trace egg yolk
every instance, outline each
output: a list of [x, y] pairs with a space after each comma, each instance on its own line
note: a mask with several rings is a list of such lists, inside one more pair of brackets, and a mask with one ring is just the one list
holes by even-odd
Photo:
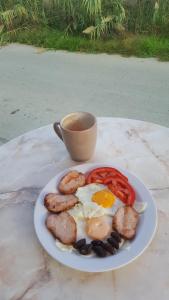
[[112, 194], [109, 190], [105, 189], [100, 191], [99, 191], [93, 194], [92, 197], [92, 201], [97, 203], [99, 205], [105, 208], [109, 208], [112, 207], [115, 201], [115, 197], [114, 194]]

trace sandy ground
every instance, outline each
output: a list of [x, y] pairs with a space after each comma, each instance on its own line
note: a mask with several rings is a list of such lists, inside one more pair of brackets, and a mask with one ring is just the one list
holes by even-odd
[[0, 49], [0, 143], [3, 143], [25, 132], [58, 120], [67, 113], [78, 110], [90, 111], [97, 116], [123, 117], [143, 120], [169, 126], [169, 63], [159, 62], [155, 59], [125, 58], [115, 55], [109, 55], [103, 54], [95, 55], [71, 53], [60, 51], [42, 51], [36, 48], [22, 45], [16, 45], [14, 44]]

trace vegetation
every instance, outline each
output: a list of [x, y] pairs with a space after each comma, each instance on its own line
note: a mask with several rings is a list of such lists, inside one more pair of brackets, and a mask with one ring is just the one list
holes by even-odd
[[0, 0], [0, 44], [10, 41], [17, 41], [55, 49], [65, 49], [73, 51], [103, 52], [112, 53], [119, 53], [128, 55], [149, 56], [157, 56], [163, 59], [168, 59], [169, 28], [169, 0], [135, 0], [135, 5], [129, 3], [131, 2], [120, 0], [19, 0]]
[[164, 37], [150, 36], [130, 35], [123, 38], [116, 37], [109, 39], [103, 41], [99, 39], [95, 40], [90, 40], [84, 37], [74, 36], [70, 35], [68, 36], [64, 36], [63, 33], [50, 28], [36, 28], [31, 30], [23, 30], [17, 35], [10, 39], [12, 42], [16, 42], [43, 47], [49, 49], [62, 50], [66, 50], [76, 52], [101, 53], [115, 54], [120, 54], [126, 56], [151, 57], [156, 57], [164, 61], [169, 61], [169, 39]]

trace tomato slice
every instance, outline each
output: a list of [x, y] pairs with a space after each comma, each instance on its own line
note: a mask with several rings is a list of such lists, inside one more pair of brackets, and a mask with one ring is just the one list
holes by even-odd
[[117, 176], [117, 175], [123, 179], [123, 180], [128, 181], [128, 178], [121, 173], [121, 172], [114, 168], [108, 167], [103, 167], [101, 168], [97, 168], [91, 171], [88, 175], [86, 180], [87, 184], [96, 182], [97, 183], [103, 183], [105, 178], [112, 176], [112, 177]]
[[133, 205], [133, 204], [135, 200], [135, 192], [131, 185], [129, 184], [128, 179], [128, 178], [121, 173], [121, 172], [114, 168], [108, 167], [103, 167], [101, 168], [97, 168], [88, 173], [86, 180], [87, 185], [88, 184], [93, 183], [99, 183], [107, 185], [110, 190], [122, 201], [127, 205]]
[[133, 206], [135, 199], [135, 192], [133, 188], [129, 183], [130, 182], [125, 181], [119, 177], [117, 176], [115, 177], [109, 177], [105, 178], [104, 182], [113, 193], [122, 201], [127, 205]]
[[105, 178], [100, 177], [102, 176], [90, 174], [88, 175], [86, 180], [87, 184], [94, 183], [103, 183], [104, 179]]

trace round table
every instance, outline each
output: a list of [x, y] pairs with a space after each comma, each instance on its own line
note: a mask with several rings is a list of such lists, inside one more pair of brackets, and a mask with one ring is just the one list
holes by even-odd
[[35, 234], [33, 220], [34, 204], [39, 193], [46, 183], [59, 172], [68, 167], [77, 164], [71, 160], [63, 144], [56, 136], [51, 125], [32, 131], [11, 141], [0, 148], [0, 300], [60, 300], [64, 299], [81, 300], [102, 299], [110, 300], [132, 299], [169, 300], [169, 171], [169, 129], [153, 124], [134, 120], [114, 118], [98, 118], [98, 140], [95, 154], [90, 162], [112, 162], [135, 173], [148, 187], [156, 201], [159, 222], [157, 232], [153, 241], [147, 250], [136, 261], [125, 267], [115, 271], [103, 273], [85, 273], [68, 268], [53, 260], [43, 249], [39, 243]]

